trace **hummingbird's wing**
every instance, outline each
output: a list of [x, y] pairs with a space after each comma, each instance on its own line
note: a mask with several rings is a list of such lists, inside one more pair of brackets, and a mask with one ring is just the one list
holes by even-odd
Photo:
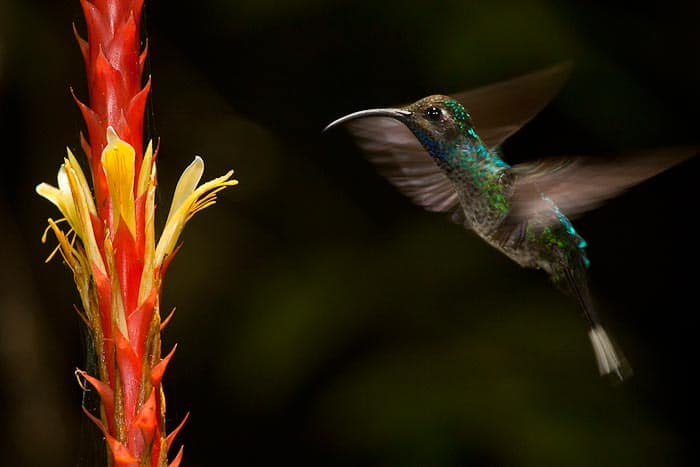
[[512, 222], [520, 223], [534, 218], [555, 220], [556, 216], [551, 216], [551, 200], [564, 215], [573, 216], [592, 209], [629, 188], [691, 157], [700, 153], [700, 146], [681, 146], [656, 149], [613, 158], [587, 157], [554, 158], [546, 160], [519, 164], [512, 167], [512, 174], [515, 176], [508, 220]]
[[[414, 202], [430, 211], [441, 212], [453, 211], [453, 222], [462, 223], [458, 195], [449, 179], [436, 164], [410, 130], [402, 123], [392, 118], [378, 117], [368, 117], [347, 122], [346, 127], [361, 149], [387, 179]], [[490, 148], [495, 148], [535, 116], [557, 93], [570, 73], [571, 63], [565, 62], [551, 67], [505, 81], [481, 87], [452, 96], [464, 104], [472, 117], [482, 140]]]
[[[368, 117], [347, 122], [346, 127], [359, 146], [387, 179], [414, 202], [430, 211], [441, 212], [451, 211], [459, 205], [458, 195], [450, 181], [407, 127], [395, 119], [380, 117]], [[570, 73], [571, 62], [564, 62], [551, 67], [505, 81], [481, 87], [452, 96], [464, 104], [472, 117], [482, 140], [490, 148], [495, 148], [537, 114], [556, 94]], [[459, 217], [461, 209], [457, 209], [453, 221], [462, 223]]]
[[528, 122], [548, 104], [559, 91], [570, 74], [572, 66], [571, 62], [567, 61], [547, 68], [507, 80], [466, 91], [451, 96], [464, 105], [469, 113], [482, 140], [490, 149], [499, 145]]
[[346, 127], [362, 151], [366, 153], [369, 160], [376, 165], [380, 173], [414, 202], [430, 211], [439, 212], [449, 211], [458, 204], [458, 196], [451, 182], [435, 163], [427, 152], [409, 129], [402, 123], [392, 118], [380, 117], [369, 117], [346, 122]]

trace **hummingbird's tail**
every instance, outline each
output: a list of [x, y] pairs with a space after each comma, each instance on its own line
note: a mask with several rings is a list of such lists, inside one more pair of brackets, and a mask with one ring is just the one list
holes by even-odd
[[623, 354], [615, 346], [605, 330], [593, 306], [585, 276], [584, 267], [578, 273], [570, 268], [564, 266], [566, 280], [569, 289], [576, 298], [582, 311], [590, 326], [589, 336], [595, 355], [600, 374], [604, 376], [608, 375], [621, 382], [632, 375], [632, 370]]
[[616, 350], [605, 330], [601, 325], [595, 325], [590, 328], [589, 335], [595, 354], [599, 370], [602, 375], [611, 375], [622, 381], [631, 375], [631, 369], [622, 354]]

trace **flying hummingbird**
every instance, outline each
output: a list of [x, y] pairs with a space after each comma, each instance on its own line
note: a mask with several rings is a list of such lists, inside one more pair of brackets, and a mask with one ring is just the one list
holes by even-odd
[[601, 374], [622, 380], [632, 372], [623, 355], [616, 349], [601, 323], [593, 306], [586, 277], [589, 260], [586, 254], [586, 241], [578, 234], [569, 218], [597, 206], [603, 201], [697, 153], [697, 147], [667, 148], [601, 162], [600, 158], [562, 157], [510, 165], [502, 159], [500, 145], [535, 116], [557, 93], [570, 73], [571, 66], [569, 62], [452, 96], [432, 95], [400, 108], [378, 108], [351, 113], [332, 122], [323, 131], [344, 124], [364, 152], [386, 178], [414, 202], [430, 211], [451, 213], [451, 218], [524, 267], [544, 270], [559, 288], [575, 297], [589, 325], [589, 335]]

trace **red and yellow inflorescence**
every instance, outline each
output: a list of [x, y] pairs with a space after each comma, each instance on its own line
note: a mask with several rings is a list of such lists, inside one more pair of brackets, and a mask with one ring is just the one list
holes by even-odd
[[[83, 317], [92, 334], [97, 356], [99, 375], [77, 371], [101, 395], [101, 417], [87, 413], [103, 432], [109, 447], [109, 464], [117, 466], [167, 466], [167, 450], [179, 428], [165, 434], [165, 402], [162, 384], [164, 370], [175, 349], [161, 359], [161, 333], [160, 295], [163, 276], [177, 248], [179, 237], [185, 224], [194, 214], [215, 202], [217, 192], [236, 183], [231, 172], [200, 185], [205, 163], [198, 157], [185, 169], [177, 185], [165, 225], [157, 242], [154, 225], [157, 151], [150, 142], [144, 145], [143, 131], [144, 111], [150, 88], [150, 80], [144, 84], [142, 78], [146, 47], [141, 48], [139, 24], [143, 0], [81, 0], [87, 26], [87, 41], [74, 29], [86, 66], [90, 104], [76, 100], [86, 122], [87, 138], [81, 136], [82, 147], [88, 157], [94, 195], [87, 178], [70, 149], [59, 170], [57, 187], [44, 183], [37, 186], [37, 192], [57, 206], [64, 218], [57, 221], [49, 218], [47, 232], [52, 231], [58, 239], [58, 251], [72, 271], [83, 305]], [[182, 456], [181, 449], [170, 465], [177, 466]]]

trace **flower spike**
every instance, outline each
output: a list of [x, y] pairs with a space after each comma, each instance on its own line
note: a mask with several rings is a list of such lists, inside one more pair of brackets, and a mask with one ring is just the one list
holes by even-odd
[[76, 369], [80, 385], [90, 384], [101, 398], [100, 418], [87, 411], [87, 415], [103, 433], [109, 449], [109, 465], [129, 467], [145, 466], [156, 467], [177, 466], [182, 462], [183, 450], [168, 465], [167, 452], [184, 421], [168, 435], [165, 425], [165, 395], [162, 378], [175, 349], [161, 359], [161, 331], [173, 315], [161, 320], [160, 297], [165, 271], [179, 247], [178, 241], [184, 227], [194, 214], [215, 203], [217, 192], [237, 183], [231, 172], [200, 185], [205, 163], [199, 156], [184, 171], [177, 185], [164, 228], [158, 239], [155, 228], [156, 156], [158, 149], [150, 141], [144, 146], [144, 111], [151, 87], [150, 77], [143, 83], [142, 74], [147, 53], [146, 46], [140, 48], [140, 22], [143, 0], [80, 0], [87, 27], [87, 35], [81, 36], [74, 24], [73, 30], [85, 63], [89, 100], [83, 101], [70, 91], [85, 121], [86, 132], [80, 134], [80, 144], [86, 154], [89, 170], [85, 172], [69, 148], [58, 171], [56, 186], [45, 183], [37, 185], [36, 192], [56, 206], [62, 216], [57, 220], [49, 219], [41, 241], [46, 242], [50, 231], [58, 242], [47, 261], [59, 253], [72, 272], [84, 311], [79, 313], [89, 332], [96, 352], [97, 370], [93, 375]]

